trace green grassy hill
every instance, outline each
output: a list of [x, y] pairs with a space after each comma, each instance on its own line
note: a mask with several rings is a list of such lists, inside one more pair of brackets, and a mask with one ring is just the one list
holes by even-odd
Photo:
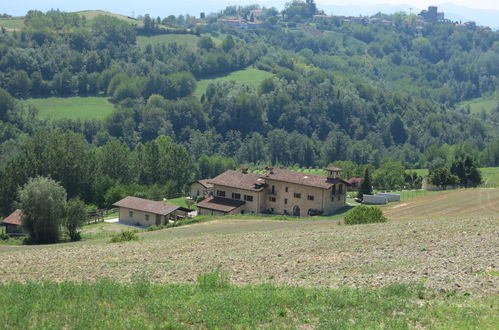
[[24, 18], [22, 17], [14, 17], [10, 18], [0, 18], [0, 27], [4, 27], [8, 29], [12, 29], [19, 30], [24, 26]]
[[196, 90], [194, 94], [195, 96], [200, 97], [204, 94], [210, 82], [219, 81], [235, 81], [239, 83], [245, 84], [255, 88], [259, 86], [262, 81], [273, 76], [273, 74], [271, 73], [253, 68], [246, 68], [248, 69], [232, 72], [231, 74], [213, 78], [209, 79], [203, 79], [198, 81]]
[[482, 112], [490, 112], [499, 105], [499, 91], [496, 91], [495, 95], [484, 97], [471, 99], [471, 100], [464, 101], [456, 105], [456, 109], [465, 108], [469, 106], [471, 114], [474, 114]]
[[60, 119], [64, 118], [69, 119], [103, 119], [110, 115], [114, 109], [114, 105], [105, 98], [103, 97], [69, 97], [65, 98], [53, 97], [48, 98], [43, 98], [29, 99], [23, 102], [26, 104], [35, 106], [39, 111], [39, 118], [46, 119]]
[[140, 27], [143, 26], [143, 22], [126, 16], [105, 11], [99, 10], [87, 10], [83, 11], [79, 11], [77, 12], [76, 13], [86, 17], [86, 19], [90, 21], [97, 17], [98, 16], [110, 16], [118, 18], [127, 21], [128, 23], [135, 24]]
[[138, 36], [137, 38], [138, 44], [141, 48], [145, 48], [149, 45], [153, 45], [165, 43], [165, 44], [176, 43], [180, 45], [186, 46], [190, 49], [194, 51], [197, 49], [197, 44], [200, 38], [200, 37], [194, 35], [186, 34], [162, 34], [164, 35], [146, 36]]

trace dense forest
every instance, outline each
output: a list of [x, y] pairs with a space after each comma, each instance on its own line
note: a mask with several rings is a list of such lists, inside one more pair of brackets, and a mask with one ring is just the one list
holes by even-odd
[[[340, 161], [371, 165], [374, 169], [396, 163], [402, 168], [437, 168], [469, 155], [481, 166], [499, 166], [499, 105], [489, 112], [471, 114], [468, 109], [457, 106], [459, 102], [492, 95], [499, 90], [499, 33], [484, 29], [461, 29], [452, 24], [428, 23], [422, 29], [416, 26], [415, 16], [402, 13], [375, 16], [393, 24], [364, 24], [323, 16], [312, 1], [292, 1], [282, 12], [267, 8], [265, 17], [254, 18], [252, 11], [260, 6], [229, 7], [219, 13], [200, 16], [155, 18], [148, 14], [133, 23], [116, 17], [103, 15], [88, 19], [77, 13], [31, 11], [26, 14], [22, 30], [9, 31], [2, 29], [0, 39], [0, 214], [8, 214], [15, 206], [17, 190], [32, 177], [39, 175], [51, 177], [62, 184], [70, 197], [78, 197], [100, 207], [108, 206], [125, 194], [155, 198], [182, 191], [193, 179], [214, 175], [240, 164], [263, 168], [266, 164], [317, 167]], [[114, 103], [115, 111], [106, 120], [41, 120], [36, 109], [21, 100], [51, 96], [104, 96]], [[194, 95], [198, 80], [225, 74], [252, 66], [274, 74], [256, 88], [234, 81], [210, 83], [201, 98]], [[137, 36], [152, 36], [161, 34], [195, 35], [199, 38], [195, 48], [175, 43], [160, 43], [139, 47]], [[251, 28], [236, 28], [223, 22], [228, 18], [255, 23]]]

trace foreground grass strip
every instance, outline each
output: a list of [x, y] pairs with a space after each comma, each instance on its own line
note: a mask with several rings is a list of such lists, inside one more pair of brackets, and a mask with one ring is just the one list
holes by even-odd
[[201, 277], [199, 284], [168, 285], [164, 286], [152, 284], [147, 280], [147, 276], [140, 276], [134, 279], [131, 284], [122, 284], [106, 279], [95, 283], [76, 284], [72, 282], [54, 283], [13, 283], [0, 285], [0, 323], [5, 328], [73, 328], [77, 329], [96, 328], [230, 328], [264, 327], [281, 328], [307, 326], [325, 328], [405, 328], [409, 327], [482, 328], [491, 328], [499, 322], [498, 315], [493, 313], [497, 306], [497, 297], [482, 298], [454, 295], [438, 295], [425, 291], [423, 285], [393, 285], [378, 289], [355, 289], [349, 288], [333, 289], [321, 288], [312, 289], [297, 287], [277, 287], [270, 284], [238, 287], [219, 280], [215, 272]]

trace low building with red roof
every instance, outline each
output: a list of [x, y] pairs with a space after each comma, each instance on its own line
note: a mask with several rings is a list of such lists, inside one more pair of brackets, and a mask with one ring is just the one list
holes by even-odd
[[175, 221], [181, 218], [186, 218], [192, 210], [187, 208], [161, 202], [153, 201], [131, 196], [125, 198], [112, 205], [119, 208], [119, 220], [122, 222], [133, 225], [138, 225], [147, 227], [153, 225], [165, 225], [169, 223], [169, 221]]
[[21, 236], [25, 235], [25, 234], [22, 228], [22, 212], [20, 209], [17, 209], [0, 223], [6, 227], [6, 233], [10, 236]]

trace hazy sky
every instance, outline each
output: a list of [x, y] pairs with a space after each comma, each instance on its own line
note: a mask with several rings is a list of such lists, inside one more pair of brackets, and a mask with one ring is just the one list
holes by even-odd
[[[12, 0], [2, 0], [0, 7], [0, 13], [5, 12], [14, 15], [24, 15], [29, 9], [36, 9], [44, 11], [52, 9], [59, 9], [65, 11], [75, 11], [89, 9], [100, 9], [124, 14], [131, 15], [132, 11], [136, 14], [154, 13], [163, 16], [170, 14], [190, 13], [196, 15], [203, 11], [210, 12], [219, 10], [230, 4], [243, 4], [258, 3], [269, 6], [275, 6], [279, 8], [283, 8], [285, 3], [292, 0], [244, 0], [240, 1], [222, 0], [138, 0], [89, 0], [81, 1], [59, 0], [24, 0], [20, 1]], [[429, 5], [438, 5], [441, 3], [452, 3], [470, 8], [491, 9], [499, 10], [499, 0], [436, 0], [432, 1], [420, 0], [315, 0], [319, 8], [323, 5], [370, 6], [377, 4], [381, 4], [402, 5], [419, 9], [425, 8]]]

